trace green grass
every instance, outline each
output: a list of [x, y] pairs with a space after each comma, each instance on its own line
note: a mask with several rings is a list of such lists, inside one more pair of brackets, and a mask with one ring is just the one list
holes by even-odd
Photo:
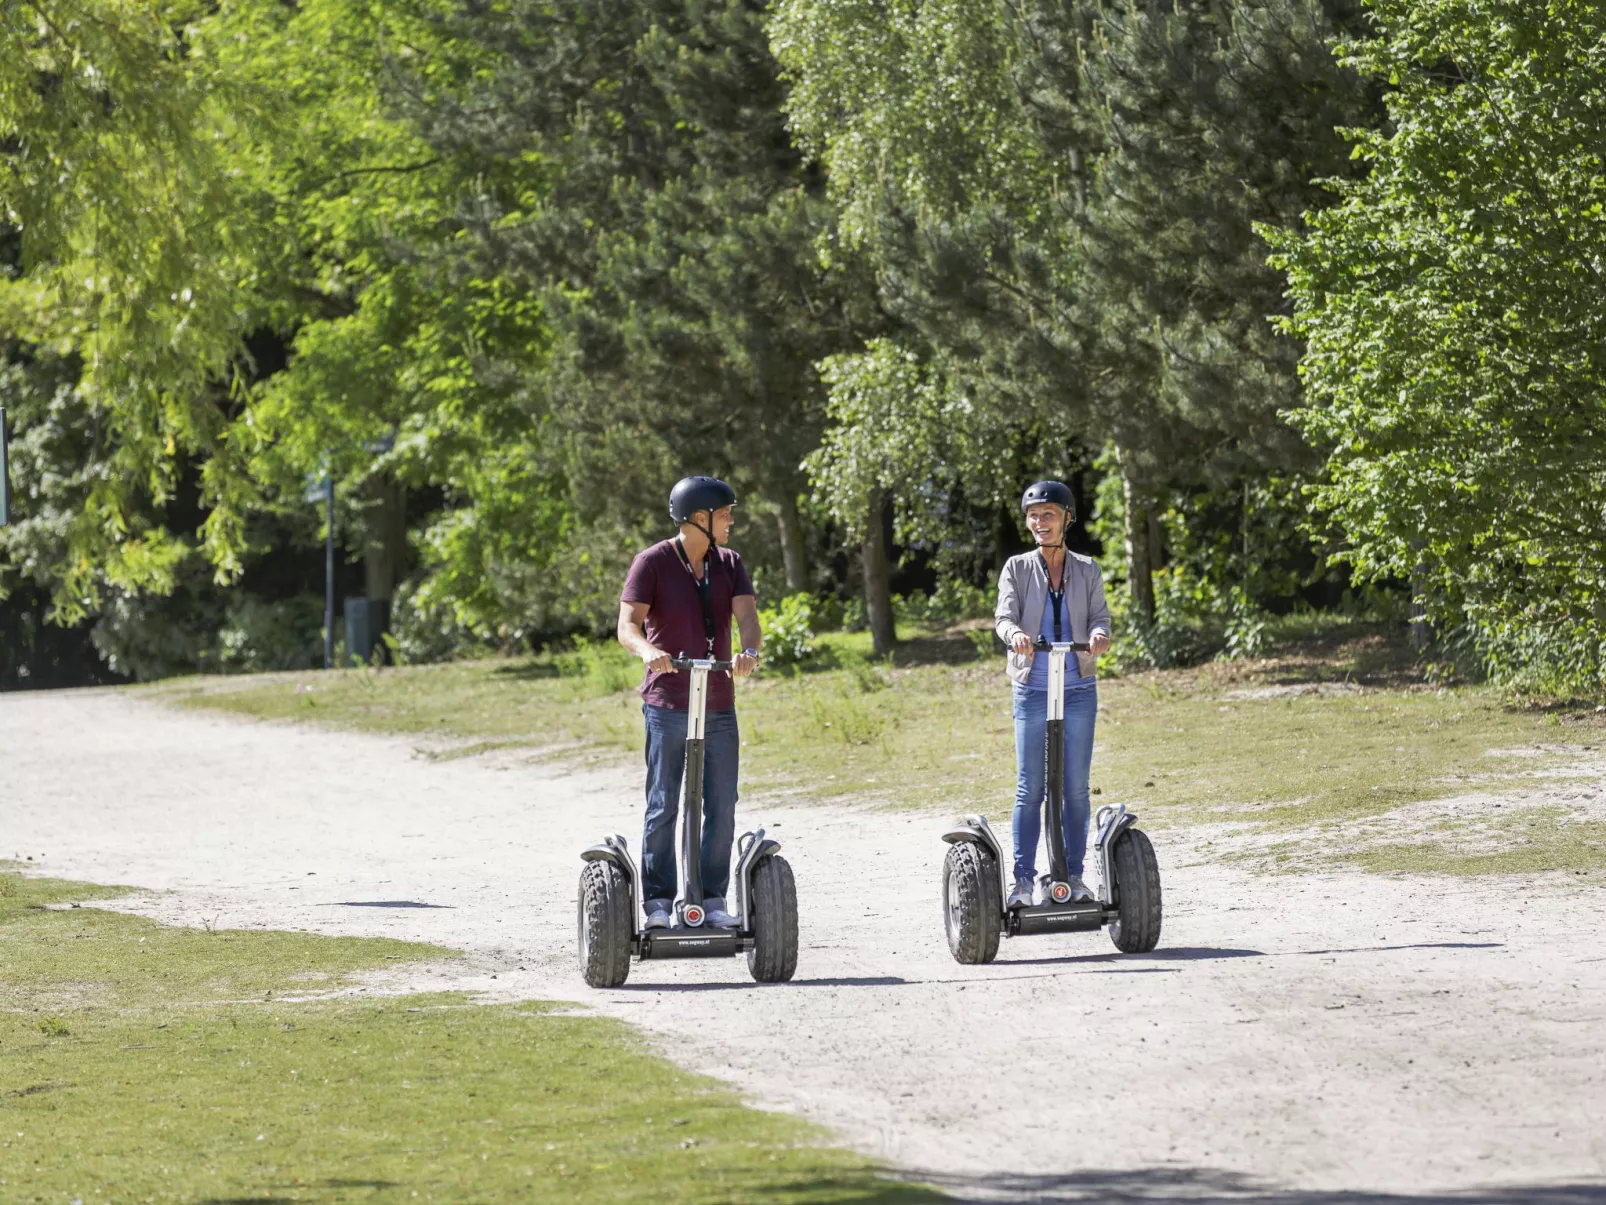
[[[1423, 683], [1399, 641], [1375, 626], [1335, 623], [1315, 626], [1262, 662], [1217, 662], [1193, 670], [1144, 673], [1103, 682], [1094, 770], [1095, 803], [1122, 802], [1141, 811], [1150, 827], [1228, 820], [1248, 822], [1268, 833], [1303, 831], [1306, 846], [1332, 859], [1331, 825], [1358, 824], [1413, 802], [1475, 792], [1533, 789], [1536, 770], [1554, 770], [1593, 752], [1602, 735], [1598, 721], [1563, 722], [1557, 715], [1509, 708], [1495, 692], [1469, 687], [1436, 690]], [[1000, 659], [979, 655], [967, 632], [916, 634], [890, 663], [871, 661], [865, 636], [826, 635], [820, 669], [789, 675], [764, 675], [739, 687], [746, 795], [869, 800], [1006, 816], [1014, 790], [1013, 729]], [[587, 653], [594, 668], [562, 677], [550, 658], [470, 663], [410, 669], [204, 680], [192, 679], [160, 689], [177, 702], [241, 714], [427, 737], [449, 754], [521, 745], [541, 755], [586, 760], [633, 758], [642, 742], [638, 699], [617, 689], [621, 662], [595, 647]], [[1482, 852], [1470, 861], [1422, 833], [1421, 869], [1495, 870], [1606, 868], [1606, 848], [1599, 826], [1565, 819], [1513, 837], [1528, 843], [1515, 861]], [[1363, 684], [1363, 693], [1231, 698], [1233, 690], [1309, 686]], [[1395, 869], [1394, 851], [1360, 853], [1354, 859], [1373, 869]], [[1537, 757], [1492, 756], [1491, 750], [1545, 750]], [[1300, 861], [1287, 846], [1278, 864]]]
[[106, 896], [107, 889], [0, 873], [0, 1199], [8, 1202], [373, 1202], [680, 1201], [913, 1202], [939, 1199], [924, 1189], [888, 1182], [852, 1153], [820, 1145], [818, 1133], [795, 1119], [755, 1111], [711, 1081], [681, 1072], [644, 1049], [629, 1027], [601, 1018], [556, 1014], [541, 1004], [481, 1006], [452, 995], [295, 999], [294, 995], [350, 984], [354, 976], [452, 952], [421, 944], [272, 932], [209, 932], [174, 928], [74, 903]]

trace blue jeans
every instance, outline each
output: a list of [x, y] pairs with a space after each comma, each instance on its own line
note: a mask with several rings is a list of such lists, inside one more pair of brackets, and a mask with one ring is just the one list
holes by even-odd
[[[667, 906], [678, 894], [677, 823], [685, 765], [689, 712], [644, 704], [646, 739], [646, 810], [642, 850], [643, 900], [649, 902], [661, 901]], [[702, 886], [705, 899], [724, 899], [728, 885], [735, 820], [740, 740], [735, 710], [707, 712], [705, 726], [702, 838], [700, 856]]]
[[[1034, 879], [1036, 854], [1042, 827], [1043, 805], [1046, 795], [1046, 727], [1047, 693], [1016, 685], [1012, 688], [1017, 762], [1017, 791], [1013, 815], [1014, 871], [1016, 881]], [[1083, 874], [1090, 805], [1089, 782], [1097, 703], [1096, 685], [1069, 690], [1065, 698], [1063, 830], [1068, 872], [1074, 878]]]

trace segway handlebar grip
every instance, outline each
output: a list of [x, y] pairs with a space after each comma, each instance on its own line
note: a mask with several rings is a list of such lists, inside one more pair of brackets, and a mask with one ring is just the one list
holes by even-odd
[[[1042, 637], [1038, 637], [1033, 646], [1036, 651], [1050, 651], [1054, 647], [1054, 643]], [[1090, 652], [1090, 644], [1086, 642], [1064, 642], [1070, 649], [1080, 652]]]
[[690, 670], [700, 665], [712, 671], [718, 671], [728, 672], [733, 670], [733, 662], [729, 660], [699, 660], [682, 655], [671, 659], [671, 665], [678, 670]]

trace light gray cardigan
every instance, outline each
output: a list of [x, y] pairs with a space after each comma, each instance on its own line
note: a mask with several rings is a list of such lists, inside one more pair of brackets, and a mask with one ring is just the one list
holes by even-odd
[[[1038, 552], [1034, 550], [1009, 558], [1001, 572], [995, 616], [995, 631], [1006, 647], [1018, 631], [1037, 639], [1048, 600], [1049, 580]], [[1095, 632], [1111, 633], [1111, 622], [1099, 565], [1090, 557], [1067, 551], [1063, 582], [1068, 623], [1067, 640], [1087, 642]], [[1025, 686], [1029, 678], [1033, 657], [1008, 653], [1007, 672], [1012, 681]], [[1077, 653], [1081, 677], [1096, 673], [1096, 658], [1089, 654]]]

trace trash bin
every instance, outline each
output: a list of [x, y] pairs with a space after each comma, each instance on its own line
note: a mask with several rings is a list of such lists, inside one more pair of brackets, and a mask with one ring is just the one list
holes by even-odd
[[372, 662], [375, 648], [384, 649], [382, 637], [388, 631], [390, 604], [388, 599], [347, 598], [344, 602], [344, 612], [347, 654], [350, 659], [366, 664]]

